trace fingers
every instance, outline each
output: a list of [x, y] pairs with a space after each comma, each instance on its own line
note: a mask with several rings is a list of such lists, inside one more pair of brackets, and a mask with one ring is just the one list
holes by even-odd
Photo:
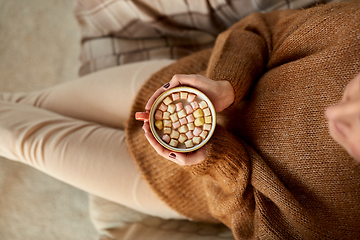
[[168, 83], [166, 84], [162, 87], [160, 88], [151, 96], [146, 105], [145, 108], [146, 111], [150, 111], [152, 106], [155, 101], [162, 93], [171, 88], [175, 86], [171, 86], [171, 85], [172, 84]]
[[330, 107], [326, 110], [325, 114], [328, 119], [342, 119], [347, 118], [351, 116], [360, 116], [360, 99], [357, 101], [350, 101], [342, 102], [336, 105]]
[[145, 133], [151, 132], [150, 126], [148, 122], [144, 122], [143, 127], [142, 127]]
[[348, 84], [344, 92], [342, 100], [336, 105], [330, 107], [325, 111], [325, 115], [329, 121], [329, 130], [330, 134], [334, 140], [347, 150], [347, 151], [355, 160], [360, 161], [360, 75], [358, 75]]
[[213, 104], [217, 113], [222, 111], [233, 103], [235, 97], [234, 90], [232, 86], [229, 81], [215, 81], [204, 76], [200, 75], [192, 75], [178, 74], [174, 75], [170, 82], [171, 86], [175, 86], [184, 85], [196, 88], [205, 94], [210, 99]]
[[164, 92], [168, 90], [177, 86], [181, 85], [181, 82], [176, 78], [178, 77], [173, 77], [171, 81], [160, 88], [151, 96], [146, 105], [145, 108], [146, 111], [150, 111], [151, 108], [156, 99]]
[[201, 162], [205, 159], [206, 155], [206, 148], [204, 147], [192, 153], [185, 154], [183, 153], [173, 152], [165, 148], [156, 140], [151, 131], [150, 126], [148, 122], [149, 116], [149, 112], [152, 106], [155, 101], [161, 94], [170, 89], [182, 85], [184, 85], [196, 88], [203, 92], [208, 96], [213, 103], [216, 110], [219, 104], [215, 104], [223, 101], [223, 97], [219, 96], [219, 88], [220, 84], [217, 82], [200, 75], [178, 75], [174, 75], [170, 82], [166, 84], [157, 90], [150, 98], [147, 103], [145, 107], [146, 113], [142, 112], [137, 112], [134, 117], [138, 120], [144, 120], [143, 130], [145, 131], [145, 136], [149, 142], [158, 154], [165, 158], [170, 160], [180, 165], [191, 165], [196, 164]]
[[350, 82], [347, 86], [344, 92], [343, 98], [342, 101], [343, 102], [359, 99], [360, 99], [360, 74], [358, 74], [354, 79], [350, 81]]
[[176, 158], [182, 162], [184, 166], [187, 165], [187, 166], [191, 165], [198, 164], [205, 160], [206, 156], [206, 150], [207, 149], [205, 146], [201, 148], [194, 152], [193, 152], [186, 154], [179, 154]]
[[211, 83], [209, 79], [201, 75], [189, 75], [181, 74], [177, 74], [173, 76], [170, 82], [171, 87], [172, 86], [175, 86], [184, 85], [193, 87], [198, 89], [201, 91], [203, 91], [203, 89], [207, 89]]
[[145, 132], [145, 136], [150, 144], [151, 144], [158, 154], [166, 158], [168, 158], [170, 153], [170, 152], [171, 151], [167, 152], [168, 150], [162, 147], [156, 140], [150, 131], [150, 127], [146, 126], [146, 124], [145, 122], [143, 128]]
[[199, 90], [205, 94], [210, 99], [213, 104], [215, 108], [216, 112], [221, 112], [233, 103], [235, 97], [234, 90], [232, 86], [229, 81], [215, 81], [201, 75], [192, 75], [178, 74], [173, 76], [169, 83], [160, 88], [151, 96], [146, 105], [145, 108], [146, 111], [150, 111], [153, 104], [158, 97], [167, 90], [182, 85], [193, 87]]
[[148, 122], [144, 122], [143, 129], [145, 132], [145, 136], [150, 144], [155, 150], [159, 155], [180, 165], [184, 165], [182, 161], [177, 157], [181, 155], [181, 154], [171, 152], [170, 150], [166, 149], [163, 147], [161, 145], [155, 138], [151, 132], [150, 127]]
[[206, 155], [206, 147], [203, 147], [196, 151], [188, 154], [180, 153], [176, 152], [176, 153], [164, 148], [155, 138], [151, 132], [150, 126], [148, 122], [144, 122], [143, 129], [145, 132], [145, 136], [150, 144], [155, 150], [158, 154], [165, 158], [178, 164], [183, 166], [186, 165], [191, 165], [196, 164], [201, 162], [205, 159]]
[[329, 121], [329, 130], [330, 134], [334, 140], [347, 150], [347, 151], [355, 160], [360, 161], [360, 101], [342, 102], [335, 106], [328, 108], [325, 114]]

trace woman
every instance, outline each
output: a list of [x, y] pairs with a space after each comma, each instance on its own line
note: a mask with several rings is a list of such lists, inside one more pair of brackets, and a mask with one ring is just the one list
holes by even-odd
[[[271, 239], [312, 238], [344, 238], [355, 239], [360, 236], [358, 218], [360, 211], [360, 167], [349, 154], [330, 137], [324, 113], [328, 107], [340, 101], [344, 87], [348, 85], [341, 106], [330, 107], [326, 112], [330, 125], [330, 133], [352, 156], [357, 156], [355, 131], [359, 130], [358, 113], [358, 93], [352, 86], [358, 84], [356, 74], [360, 72], [359, 14], [360, 6], [356, 2], [321, 6], [306, 10], [293, 10], [250, 15], [219, 36], [214, 48], [201, 51], [175, 62], [167, 60], [145, 62], [99, 72], [76, 81], [34, 93], [1, 93], [0, 98], [0, 155], [29, 164], [55, 177], [96, 195], [155, 216], [226, 224], [233, 232], [236, 239], [259, 238]], [[159, 147], [149, 132], [148, 123], [144, 123], [145, 137], [140, 122], [134, 119], [135, 112], [148, 110], [157, 94], [180, 84], [191, 85], [205, 92], [213, 102], [222, 119], [209, 143], [193, 154], [185, 155], [170, 152]], [[134, 79], [126, 82], [119, 80], [118, 76]], [[131, 111], [132, 96], [137, 92]], [[342, 107], [350, 103], [349, 111]], [[146, 76], [155, 73], [146, 81]]]
[[[360, 235], [358, 216], [360, 196], [359, 182], [360, 178], [360, 169], [357, 162], [359, 147], [359, 77], [354, 77], [360, 72], [359, 37], [359, 27], [356, 22], [359, 16], [359, 3], [331, 4], [301, 11], [287, 11], [263, 14], [253, 14], [233, 26], [218, 37], [213, 49], [203, 51], [185, 58], [155, 74], [140, 91], [131, 112], [149, 110], [155, 97], [167, 89], [183, 84], [198, 88], [210, 97], [223, 120], [216, 128], [214, 135], [206, 146], [197, 152], [187, 155], [163, 149], [154, 139], [149, 130], [148, 122], [144, 124], [145, 136], [154, 149], [149, 146], [142, 135], [139, 123], [130, 119], [127, 131], [129, 149], [150, 185], [169, 206], [191, 219], [212, 222], [220, 221], [230, 227], [237, 239], [259, 238], [274, 239], [302, 238], [307, 239], [339, 238], [352, 239]], [[170, 82], [161, 88], [174, 73], [200, 73], [205, 76], [193, 76], [175, 75]], [[340, 106], [328, 107], [339, 102], [345, 86], [354, 79], [348, 86]], [[330, 133], [351, 155], [330, 137], [324, 112], [329, 120]]]

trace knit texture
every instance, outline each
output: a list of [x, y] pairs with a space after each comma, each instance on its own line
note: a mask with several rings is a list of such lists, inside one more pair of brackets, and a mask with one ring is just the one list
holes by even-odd
[[[330, 137], [324, 112], [327, 107], [340, 101], [344, 89], [348, 82], [360, 72], [360, 5], [357, 1], [324, 5], [305, 10], [287, 10], [262, 14], [258, 13], [252, 14], [234, 25], [230, 29], [219, 35], [213, 49], [204, 50], [184, 58], [153, 75], [141, 89], [134, 103], [127, 127], [127, 144], [144, 177], [161, 199], [178, 212], [196, 221], [221, 222], [231, 228], [236, 239], [360, 239], [360, 166]], [[145, 104], [154, 91], [170, 80], [173, 75], [179, 73], [199, 73], [216, 80], [226, 79], [233, 85], [235, 92], [235, 103], [227, 110], [218, 114], [224, 121], [218, 125], [210, 141], [206, 159], [201, 163], [193, 166], [181, 167], [159, 156], [146, 140], [140, 122], [134, 120], [135, 111], [144, 111]]]

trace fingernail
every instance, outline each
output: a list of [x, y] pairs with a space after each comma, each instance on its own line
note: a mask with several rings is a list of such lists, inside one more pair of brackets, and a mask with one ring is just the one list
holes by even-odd
[[169, 156], [171, 158], [176, 159], [176, 154], [172, 153], [170, 153]]
[[170, 83], [166, 83], [163, 87], [167, 89], [170, 85]]

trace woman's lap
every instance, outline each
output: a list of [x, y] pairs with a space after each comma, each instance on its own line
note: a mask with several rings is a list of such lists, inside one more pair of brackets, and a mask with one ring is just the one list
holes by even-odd
[[163, 60], [146, 61], [134, 63], [99, 71], [69, 82], [42, 90], [30, 93], [4, 93], [0, 96], [0, 100], [28, 104], [55, 112], [68, 117], [85, 120], [123, 129], [130, 112], [133, 101], [138, 91], [145, 81], [151, 74], [168, 65], [174, 62], [174, 60], [163, 59]]
[[102, 71], [59, 86], [32, 93], [8, 93], [0, 94], [0, 155], [13, 160], [20, 161], [36, 168], [60, 180], [90, 193], [148, 214], [168, 218], [176, 218], [180, 216], [160, 201], [141, 177], [126, 148], [125, 133], [122, 129], [129, 114], [132, 101], [138, 90], [149, 75], [172, 62], [170, 61], [160, 61], [159, 63], [151, 62], [129, 65]]

